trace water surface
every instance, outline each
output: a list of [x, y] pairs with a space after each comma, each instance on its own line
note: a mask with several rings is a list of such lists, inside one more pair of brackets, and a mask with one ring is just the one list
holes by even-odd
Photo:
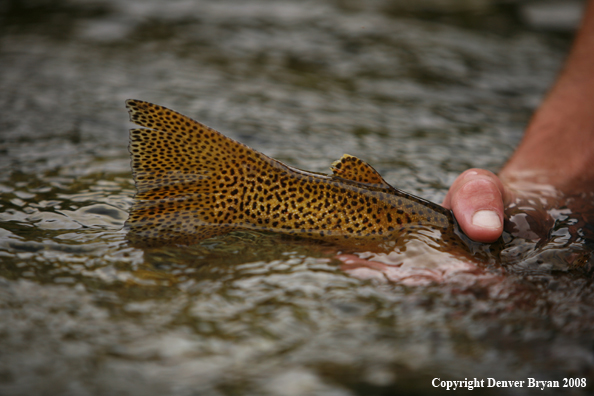
[[[439, 203], [457, 174], [471, 166], [497, 170], [514, 149], [531, 114], [554, 79], [569, 46], [569, 37], [529, 29], [517, 21], [513, 9], [478, 1], [454, 12], [409, 9], [397, 2], [306, 1], [68, 1], [6, 1], [0, 13], [0, 394], [126, 395], [378, 395], [433, 392], [432, 379], [494, 378], [501, 380], [587, 378], [590, 389], [594, 380], [594, 286], [591, 279], [592, 196], [567, 197], [553, 210], [534, 211], [536, 200], [510, 209], [518, 238], [507, 237], [505, 248], [492, 261], [482, 262], [435, 250], [434, 235], [420, 233], [403, 247], [383, 255], [360, 252], [345, 263], [338, 260], [339, 248], [265, 233], [237, 232], [187, 247], [133, 248], [127, 242], [122, 228], [134, 195], [127, 145], [130, 126], [123, 101], [132, 97], [169, 106], [290, 165], [322, 173], [345, 152], [367, 160], [394, 186]], [[500, 391], [516, 394], [531, 393], [525, 389]], [[585, 394], [588, 390], [572, 388], [572, 394]]]

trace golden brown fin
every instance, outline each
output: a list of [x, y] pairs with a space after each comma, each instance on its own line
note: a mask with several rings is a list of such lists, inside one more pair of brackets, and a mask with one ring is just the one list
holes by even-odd
[[388, 185], [377, 171], [371, 166], [358, 158], [345, 153], [340, 159], [332, 163], [331, 169], [335, 176], [362, 183]]
[[185, 116], [161, 106], [138, 100], [127, 100], [126, 104], [132, 122], [151, 129], [130, 129], [130, 149], [133, 173], [138, 191], [126, 225], [130, 229], [129, 237], [132, 242], [144, 244], [176, 243], [190, 244], [200, 240], [232, 231], [237, 226], [242, 191], [232, 186], [240, 179], [248, 176], [252, 168], [265, 169], [274, 161], [242, 144], [224, 136], [218, 132]]

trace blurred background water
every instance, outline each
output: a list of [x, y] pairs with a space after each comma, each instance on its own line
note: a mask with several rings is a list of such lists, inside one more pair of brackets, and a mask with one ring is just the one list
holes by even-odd
[[[583, 2], [561, 1], [545, 2], [482, 0], [373, 0], [247, 0], [3, 0], [0, 11], [0, 395], [361, 395], [422, 394], [440, 391], [431, 386], [431, 379], [495, 378], [505, 380], [587, 378], [589, 389], [569, 388], [571, 394], [587, 394], [594, 379], [594, 289], [589, 271], [551, 266], [547, 260], [513, 265], [464, 263], [450, 255], [431, 256], [422, 242], [410, 246], [403, 260], [398, 254], [374, 257], [377, 267], [343, 265], [332, 248], [255, 232], [239, 232], [188, 247], [141, 249], [128, 246], [122, 228], [134, 194], [127, 149], [129, 122], [123, 103], [128, 97], [146, 100], [173, 108], [294, 167], [323, 172], [345, 152], [367, 160], [394, 186], [440, 203], [455, 176], [471, 166], [497, 170], [517, 145], [523, 129], [559, 70], [580, 17]], [[554, 213], [553, 246], [584, 252], [584, 241], [569, 241], [576, 223], [571, 210], [562, 207]], [[534, 251], [537, 242], [510, 244], [508, 256]], [[523, 390], [498, 389], [499, 393], [528, 394]]]

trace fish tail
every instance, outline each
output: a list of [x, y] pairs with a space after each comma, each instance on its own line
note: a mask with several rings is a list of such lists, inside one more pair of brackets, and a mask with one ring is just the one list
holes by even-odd
[[152, 244], [165, 242], [170, 243], [190, 244], [200, 240], [223, 234], [238, 228], [244, 223], [243, 196], [246, 190], [246, 182], [249, 178], [256, 179], [259, 172], [264, 172], [278, 162], [204, 125], [165, 107], [138, 100], [126, 100], [131, 121], [146, 128], [131, 129], [129, 150], [137, 192], [131, 212], [126, 224], [135, 243]]

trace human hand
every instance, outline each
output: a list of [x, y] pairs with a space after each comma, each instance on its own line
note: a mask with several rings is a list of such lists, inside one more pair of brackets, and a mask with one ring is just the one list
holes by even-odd
[[464, 172], [454, 181], [447, 194], [442, 205], [453, 210], [454, 215], [463, 231], [469, 238], [479, 242], [493, 242], [499, 238], [503, 231], [504, 203], [511, 193], [496, 175], [489, 171], [475, 168]]

